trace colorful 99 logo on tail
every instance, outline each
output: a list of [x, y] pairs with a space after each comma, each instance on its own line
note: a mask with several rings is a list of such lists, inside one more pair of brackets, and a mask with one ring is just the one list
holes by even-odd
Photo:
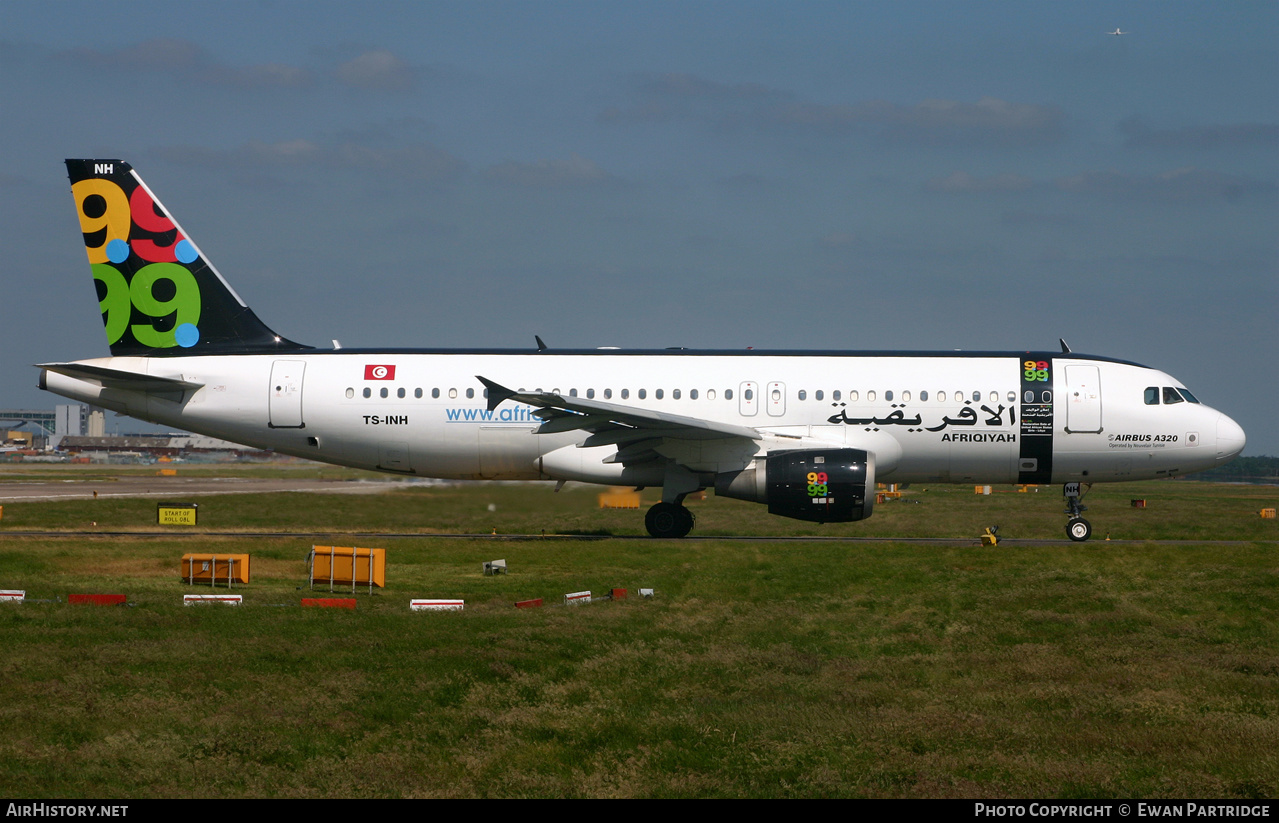
[[[69, 161], [74, 201], [97, 290], [109, 345], [149, 349], [192, 348], [201, 340], [202, 294], [191, 264], [199, 263], [199, 253], [126, 165], [117, 161]], [[91, 175], [78, 180], [72, 162], [82, 163], [81, 173]]]
[[74, 201], [97, 292], [99, 304], [112, 355], [135, 356], [200, 353], [301, 351], [310, 348], [283, 338], [264, 325], [222, 278], [129, 164], [118, 160], [66, 160]]

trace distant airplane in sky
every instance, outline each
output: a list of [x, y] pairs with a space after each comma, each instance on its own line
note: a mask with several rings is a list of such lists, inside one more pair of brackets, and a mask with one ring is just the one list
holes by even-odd
[[1117, 36], [1129, 34], [1128, 32], [1122, 32], [1118, 27], [1112, 32], [1107, 32], [1107, 34]]

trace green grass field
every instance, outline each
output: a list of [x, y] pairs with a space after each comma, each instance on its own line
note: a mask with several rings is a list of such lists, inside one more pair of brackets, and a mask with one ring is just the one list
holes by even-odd
[[[200, 531], [547, 533], [546, 539], [513, 541], [418, 537], [358, 542], [388, 549], [388, 586], [372, 596], [359, 592], [356, 611], [300, 608], [310, 538], [213, 535], [156, 528], [154, 499], [5, 504], [0, 529], [0, 585], [56, 602], [1, 606], [0, 792], [12, 797], [1272, 797], [1279, 794], [1279, 528], [1257, 510], [1279, 503], [1278, 488], [1167, 482], [1096, 488], [1086, 501], [1097, 539], [1089, 543], [975, 545], [982, 527], [997, 524], [1008, 538], [1059, 538], [1064, 524], [1058, 490], [976, 496], [971, 487], [916, 488], [863, 523], [817, 526], [769, 517], [763, 507], [711, 497], [695, 504], [701, 541], [557, 540], [556, 533], [641, 535], [643, 512], [598, 510], [593, 489], [522, 486], [393, 487], [380, 495], [266, 494], [200, 497]], [[249, 552], [254, 571], [242, 608], [180, 606], [179, 557], [189, 551]], [[713, 539], [729, 535], [951, 536], [949, 543]], [[104, 529], [164, 532], [153, 536], [4, 536], [14, 530], [85, 529], [94, 520]], [[628, 588], [628, 599], [573, 607], [556, 606], [567, 591]], [[410, 597], [464, 597], [462, 613], [411, 613]], [[129, 607], [70, 606], [68, 593], [125, 592]], [[481, 563], [506, 558], [511, 574], [484, 578]], [[515, 610], [513, 602], [537, 596], [547, 607]]]

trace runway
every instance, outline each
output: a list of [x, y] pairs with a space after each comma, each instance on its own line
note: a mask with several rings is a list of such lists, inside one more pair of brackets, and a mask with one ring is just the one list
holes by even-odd
[[[660, 542], [664, 539], [638, 534], [609, 535], [581, 534], [372, 532], [319, 531], [258, 532], [227, 530], [183, 530], [122, 530], [1, 530], [0, 538], [50, 538], [67, 537], [128, 538], [132, 539], [161, 538], [168, 540], [203, 539], [218, 537], [251, 538], [297, 538], [333, 540], [469, 540], [499, 542], [573, 541], [627, 541]], [[981, 547], [980, 539], [960, 537], [881, 537], [754, 535], [690, 535], [676, 540], [684, 544], [719, 541], [751, 543], [789, 543], [902, 544], [971, 547]], [[1168, 546], [1219, 546], [1248, 545], [1262, 541], [1224, 540], [1093, 540], [1086, 543], [1073, 542], [1064, 537], [1059, 539], [1031, 539], [1001, 538], [995, 549], [1038, 546], [1078, 547], [1159, 545]]]
[[171, 477], [119, 475], [107, 478], [85, 479], [14, 481], [0, 484], [0, 504], [8, 502], [56, 501], [107, 498], [154, 498], [256, 493], [293, 492], [314, 492], [356, 494], [374, 494], [431, 481], [375, 480], [338, 480], [270, 478], [202, 477], [178, 476]]

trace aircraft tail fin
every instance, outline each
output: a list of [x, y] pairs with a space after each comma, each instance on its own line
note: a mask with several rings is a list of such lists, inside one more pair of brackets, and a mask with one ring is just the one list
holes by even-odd
[[67, 159], [66, 163], [112, 356], [216, 354], [247, 352], [289, 352], [311, 348], [281, 337], [263, 324], [203, 255], [128, 163], [119, 160]]

